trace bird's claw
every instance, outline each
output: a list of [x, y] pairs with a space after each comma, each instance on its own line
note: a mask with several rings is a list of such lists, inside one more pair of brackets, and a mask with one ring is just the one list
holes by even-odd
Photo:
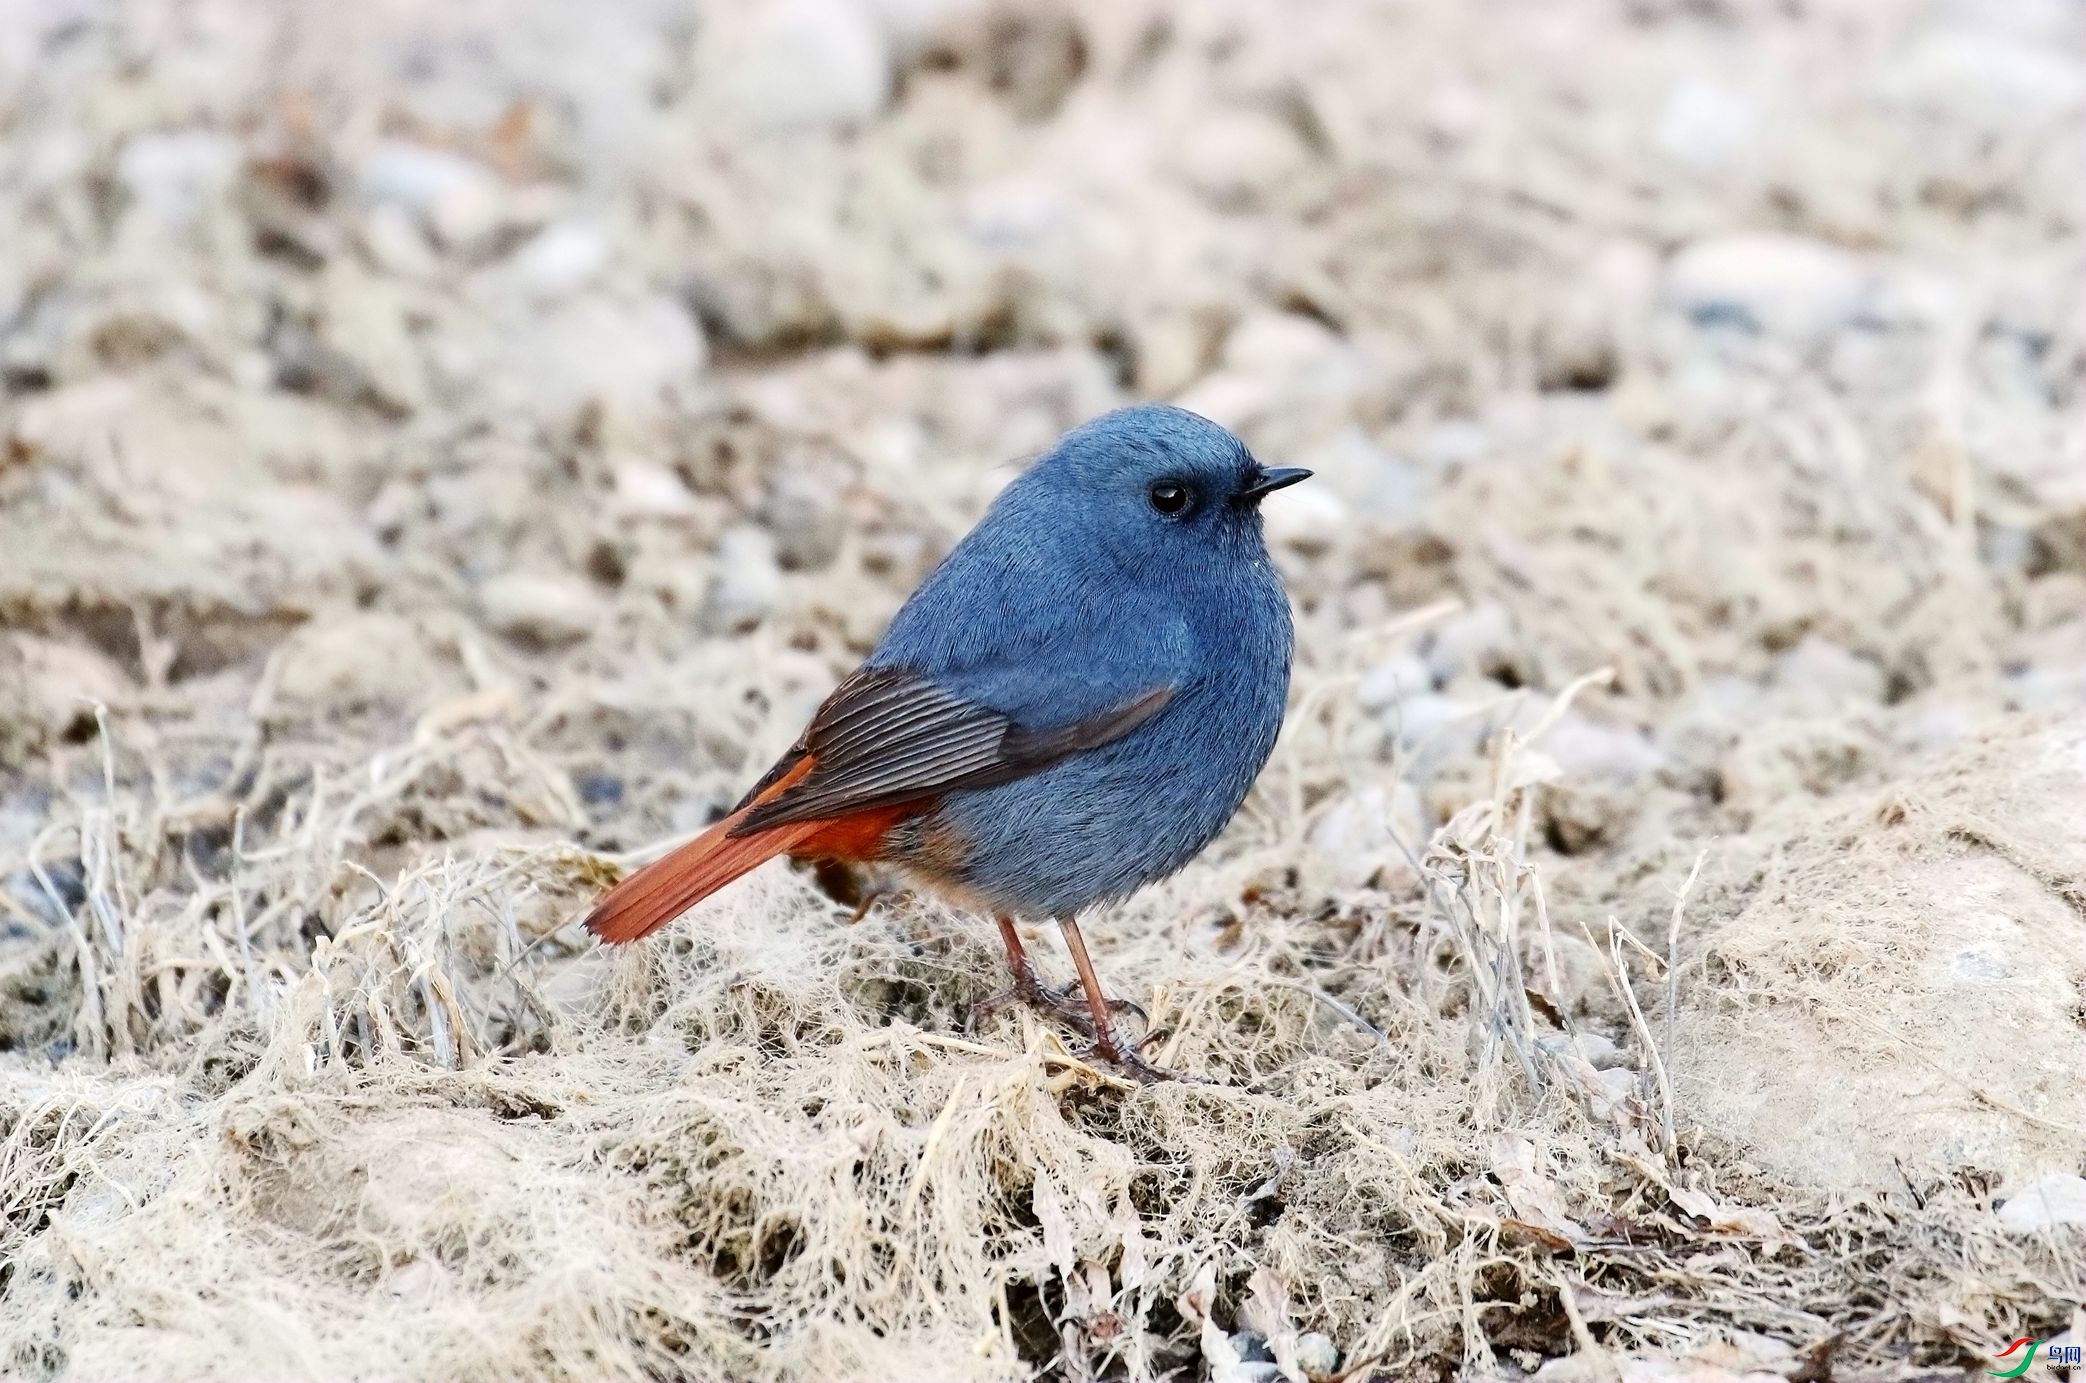
[[967, 1028], [974, 1032], [995, 1013], [1018, 1002], [1055, 1016], [1083, 1036], [1092, 1039], [1095, 1033], [1087, 1004], [1070, 998], [1070, 989], [1060, 990], [1044, 986], [1029, 975], [1018, 976], [1015, 984], [972, 1005], [967, 1018]]

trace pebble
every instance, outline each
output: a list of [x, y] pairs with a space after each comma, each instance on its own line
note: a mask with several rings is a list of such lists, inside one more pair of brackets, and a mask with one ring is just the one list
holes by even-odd
[[2035, 43], [2001, 33], [1980, 32], [1968, 27], [1950, 27], [1931, 31], [1886, 70], [1881, 85], [1899, 98], [1929, 103], [1959, 119], [1982, 117], [1987, 122], [2026, 127], [2064, 117], [2086, 105], [2086, 67], [2075, 58], [2073, 43]]
[[410, 411], [426, 402], [425, 368], [407, 323], [407, 302], [398, 285], [371, 272], [351, 256], [341, 256], [329, 261], [318, 282], [319, 338], [343, 360], [352, 364], [357, 384], [387, 406]]
[[1712, 174], [1727, 164], [1750, 143], [1759, 119], [1755, 104], [1744, 95], [1703, 76], [1691, 74], [1678, 79], [1670, 89], [1653, 131], [1653, 143], [1665, 154], [1699, 174]]
[[1772, 678], [1777, 687], [1793, 694], [1805, 704], [1833, 710], [1879, 704], [1885, 699], [1889, 680], [1880, 665], [1820, 635], [1811, 634], [1777, 657]]
[[1342, 798], [1320, 818], [1308, 837], [1311, 847], [1326, 860], [1336, 883], [1357, 888], [1384, 865], [1404, 861], [1392, 833], [1417, 854], [1428, 839], [1425, 810], [1418, 793], [1411, 783], [1400, 781], [1388, 790], [1379, 785], [1370, 785]]
[[495, 345], [496, 391], [506, 402], [547, 423], [560, 426], [583, 406], [600, 402], [632, 415], [652, 417], [666, 407], [672, 393], [692, 386], [706, 363], [707, 351], [700, 329], [683, 304], [665, 295], [632, 300], [586, 293], [554, 308], [539, 321], [520, 327]]
[[358, 184], [365, 199], [375, 204], [397, 204], [434, 228], [446, 224], [451, 233], [471, 229], [500, 198], [504, 186], [496, 173], [484, 164], [455, 152], [397, 139], [379, 140], [362, 166]]
[[1350, 523], [1350, 514], [1347, 506], [1336, 492], [1307, 482], [1273, 497], [1262, 509], [1267, 541], [1273, 545], [1308, 552], [1324, 551]]
[[781, 0], [750, 10], [735, 24], [705, 22], [704, 31], [719, 31], [703, 54], [715, 87], [729, 112], [752, 128], [771, 131], [839, 127], [864, 122], [882, 111], [893, 90], [893, 60], [886, 31], [864, 0]]
[[582, 639], [600, 625], [604, 613], [600, 601], [581, 580], [563, 575], [508, 571], [491, 579], [479, 590], [479, 602], [489, 625], [503, 634], [548, 644], [567, 643]]
[[210, 200], [222, 194], [236, 177], [240, 164], [240, 146], [231, 137], [212, 131], [189, 130], [138, 135], [126, 142], [118, 158], [117, 177], [133, 202], [172, 224], [191, 221]]
[[704, 627], [714, 632], [739, 632], [752, 627], [772, 611], [782, 589], [783, 579], [775, 537], [763, 526], [743, 524], [728, 528], [720, 535], [714, 559], [716, 574], [706, 598], [703, 619]]
[[611, 260], [611, 246], [607, 236], [598, 224], [587, 220], [565, 220], [545, 227], [518, 249], [503, 268], [527, 290], [542, 298], [563, 298], [594, 281]]
[[2018, 1233], [2040, 1233], [2056, 1226], [2086, 1225], [2086, 1178], [2071, 1174], [2060, 1173], [2045, 1176], [2004, 1200], [1997, 1212], [2000, 1223], [2008, 1230]]
[[1306, 166], [1308, 153], [1293, 129], [1262, 110], [1218, 107], [1209, 117], [1192, 122], [1180, 145], [1176, 165], [1183, 179], [1213, 205], [1228, 212], [1258, 209]]
[[1426, 496], [1426, 480], [1411, 462], [1376, 445], [1359, 426], [1347, 426], [1311, 450], [1298, 456], [1294, 462], [1315, 472], [1310, 484], [1340, 496], [1355, 513], [1402, 527], [1416, 523]]
[[1567, 711], [1544, 736], [1539, 747], [1551, 756], [1569, 778], [1596, 779], [1622, 784], [1635, 784], [1664, 765], [1665, 756], [1644, 734], [1630, 729], [1598, 723], [1575, 711]]
[[1322, 1383], [1338, 1374], [1341, 1360], [1340, 1351], [1329, 1336], [1320, 1332], [1306, 1332], [1298, 1335], [1295, 1346], [1295, 1356], [1297, 1365], [1312, 1383]]
[[394, 203], [383, 203], [371, 208], [362, 223], [360, 241], [372, 260], [382, 269], [395, 276], [419, 280], [430, 280], [439, 272], [439, 264], [433, 248], [420, 226], [406, 209]]
[[1538, 1040], [1538, 1046], [1548, 1051], [1561, 1053], [1569, 1047], [1575, 1049], [1580, 1057], [1599, 1072], [1627, 1067], [1628, 1058], [1613, 1040], [1599, 1033], [1583, 1031], [1571, 1037], [1561, 1033], [1548, 1035]]
[[1503, 605], [1486, 600], [1447, 618], [1435, 628], [1422, 653], [1436, 681], [1445, 683], [1466, 670], [1484, 671], [1488, 666], [1507, 661], [1513, 653], [1515, 637], [1513, 619]]
[[337, 618], [315, 620], [298, 629], [286, 642], [274, 695], [296, 715], [342, 707], [358, 709], [377, 707], [414, 708], [436, 694], [451, 679], [426, 634], [410, 619], [382, 611], [360, 611]]
[[1433, 675], [1427, 664], [1413, 652], [1403, 651], [1391, 655], [1371, 668], [1363, 675], [1357, 694], [1359, 705], [1372, 712], [1379, 712], [1393, 707], [1405, 698], [1429, 694], [1435, 690]]
[[777, 558], [784, 569], [810, 571], [825, 569], [838, 557], [846, 537], [846, 516], [832, 479], [791, 470], [778, 476], [762, 507], [762, 519], [775, 539]]
[[1811, 238], [1776, 232], [1746, 232], [1700, 240], [1681, 250], [1666, 267], [1665, 298], [1701, 326], [1725, 325], [1801, 343], [1815, 342], [1861, 317], [1871, 292], [1871, 275], [1854, 255], [1839, 247]]

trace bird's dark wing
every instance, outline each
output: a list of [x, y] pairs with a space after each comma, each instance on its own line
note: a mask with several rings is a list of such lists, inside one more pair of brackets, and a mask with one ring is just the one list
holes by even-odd
[[1171, 682], [1143, 688], [1066, 724], [1036, 729], [917, 672], [891, 667], [864, 667], [845, 680], [821, 706], [809, 728], [739, 805], [746, 807], [808, 759], [811, 766], [784, 790], [753, 807], [730, 833], [742, 836], [792, 823], [833, 818], [935, 796], [951, 790], [989, 786], [1033, 773], [1070, 755], [1101, 746], [1133, 730], [1163, 708], [1176, 690]]

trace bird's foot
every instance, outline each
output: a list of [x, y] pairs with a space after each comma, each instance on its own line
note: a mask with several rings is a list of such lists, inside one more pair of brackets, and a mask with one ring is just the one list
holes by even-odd
[[1148, 1032], [1134, 1042], [1122, 1042], [1111, 1029], [1096, 1039], [1087, 1052], [1088, 1056], [1113, 1067], [1140, 1084], [1152, 1084], [1177, 1081], [1203, 1084], [1198, 1078], [1155, 1065], [1145, 1058], [1143, 1051], [1168, 1035], [1169, 1030], [1163, 1028]]
[[974, 1032], [994, 1014], [1016, 1003], [1021, 1003], [1058, 1018], [1083, 1036], [1092, 1040], [1094, 1033], [1088, 1006], [1083, 1000], [1072, 998], [1072, 988], [1054, 989], [1040, 983], [1031, 971], [1018, 972], [1013, 985], [974, 1004], [968, 1012], [967, 1027]]

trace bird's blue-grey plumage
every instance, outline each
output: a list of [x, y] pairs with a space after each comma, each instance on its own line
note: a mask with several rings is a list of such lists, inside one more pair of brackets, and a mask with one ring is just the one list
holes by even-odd
[[[1287, 694], [1293, 639], [1288, 601], [1265, 548], [1255, 489], [1272, 482], [1242, 444], [1221, 426], [1175, 407], [1141, 406], [1110, 413], [1078, 429], [1012, 484], [896, 615], [865, 668], [912, 672], [1030, 732], [1077, 726], [1163, 688], [1171, 692], [1160, 708], [1123, 735], [1008, 781], [948, 791], [934, 815], [901, 824], [894, 841], [896, 859], [935, 871], [999, 911], [1034, 917], [1069, 915], [1174, 873], [1216, 837], [1239, 807], [1276, 742]], [[1153, 487], [1180, 487], [1191, 499], [1179, 514], [1161, 512]]]

